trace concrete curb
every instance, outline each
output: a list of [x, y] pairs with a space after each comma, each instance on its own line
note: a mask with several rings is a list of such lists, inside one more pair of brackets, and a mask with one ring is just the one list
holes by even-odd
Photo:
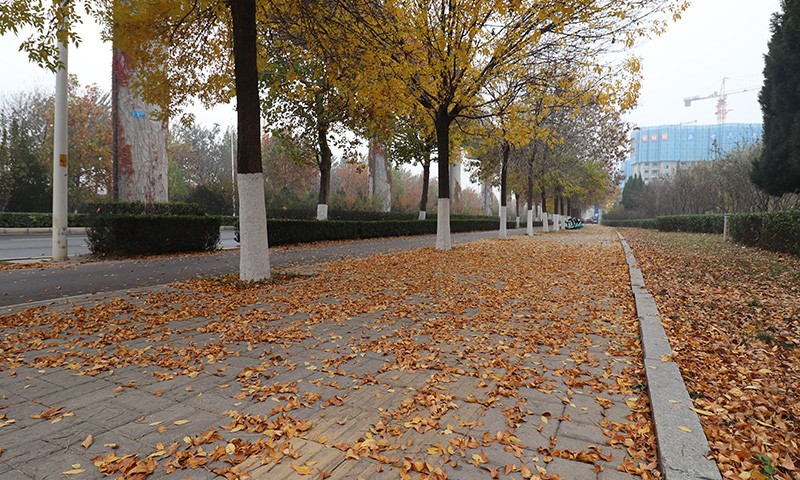
[[643, 276], [630, 247], [622, 235], [617, 232], [626, 256], [637, 313], [640, 323], [640, 334], [644, 355], [644, 362], [658, 447], [659, 465], [665, 480], [721, 480], [721, 475], [715, 462], [709, 458], [709, 445], [698, 416], [692, 409], [693, 405], [677, 364], [670, 358], [673, 352], [662, 324], [655, 300], [646, 288]]

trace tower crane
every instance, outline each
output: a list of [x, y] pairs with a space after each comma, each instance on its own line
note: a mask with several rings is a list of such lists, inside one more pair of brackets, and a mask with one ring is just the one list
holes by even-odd
[[749, 87], [742, 89], [731, 91], [726, 91], [726, 82], [729, 77], [723, 77], [720, 90], [709, 95], [688, 97], [684, 98], [685, 106], [689, 107], [692, 102], [714, 98], [717, 98], [716, 114], [718, 123], [722, 124], [725, 123], [727, 114], [730, 111], [727, 107], [727, 96], [731, 95], [755, 90], [759, 87]]

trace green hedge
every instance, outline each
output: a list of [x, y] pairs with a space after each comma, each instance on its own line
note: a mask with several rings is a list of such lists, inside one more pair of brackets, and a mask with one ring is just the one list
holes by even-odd
[[606, 226], [614, 227], [633, 228], [657, 229], [656, 219], [641, 219], [619, 220], [607, 220], [603, 219], [601, 223]]
[[[48, 228], [52, 227], [52, 215], [48, 213], [4, 212], [0, 212], [0, 228]], [[87, 215], [81, 214], [68, 214], [68, 225], [71, 227], [83, 227], [87, 225]]]
[[87, 232], [89, 249], [93, 254], [106, 255], [152, 254], [214, 250], [219, 242], [220, 230], [220, 218], [210, 216], [164, 215], [104, 214], [91, 217]]
[[706, 214], [704, 215], [685, 215], [663, 216], [656, 217], [655, 221], [658, 231], [671, 232], [708, 233], [723, 234], [724, 215], [720, 214]]
[[[268, 219], [268, 239], [269, 245], [279, 245], [331, 240], [360, 239], [399, 236], [410, 236], [436, 233], [437, 225], [436, 220], [424, 220], [353, 221], [341, 220], [329, 220], [325, 221], [288, 219]], [[499, 220], [477, 220], [451, 219], [450, 226], [453, 233], [461, 232], [494, 230], [499, 228]], [[515, 228], [514, 222], [508, 222], [507, 229]]]
[[773, 251], [789, 253], [800, 256], [800, 210], [786, 212], [771, 212], [744, 214], [735, 214], [730, 216], [729, 225], [731, 238], [737, 242], [747, 245], [758, 247]]
[[106, 202], [102, 203], [92, 203], [88, 204], [81, 209], [81, 213], [96, 215], [108, 214], [151, 215], [169, 215], [192, 216], [201, 216], [207, 213], [201, 207], [194, 203], [174, 202], [157, 202], [153, 203], [133, 202]]

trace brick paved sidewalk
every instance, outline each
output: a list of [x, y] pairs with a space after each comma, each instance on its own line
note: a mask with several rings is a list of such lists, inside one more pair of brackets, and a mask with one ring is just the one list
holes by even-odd
[[484, 240], [443, 252], [425, 249], [328, 264], [302, 272], [283, 272], [271, 283], [245, 289], [232, 280], [206, 280], [133, 291], [114, 298], [92, 296], [0, 317], [0, 479], [107, 478], [127, 473], [130, 478], [199, 479], [222, 478], [329, 478], [333, 479], [436, 478], [467, 479], [501, 478], [626, 479], [639, 477], [628, 473], [654, 460], [635, 314], [624, 256], [613, 231], [587, 228], [580, 232], [560, 232], [506, 241]]

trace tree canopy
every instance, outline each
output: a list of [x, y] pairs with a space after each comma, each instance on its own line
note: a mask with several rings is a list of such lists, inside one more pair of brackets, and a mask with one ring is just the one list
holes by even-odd
[[772, 35], [765, 58], [764, 76], [765, 80], [759, 98], [764, 122], [763, 150], [760, 158], [754, 162], [751, 174], [751, 178], [756, 185], [769, 194], [778, 196], [788, 193], [800, 193], [800, 91], [797, 87], [800, 82], [800, 57], [797, 52], [800, 51], [800, 0], [782, 0], [782, 12], [775, 14], [772, 19]]

